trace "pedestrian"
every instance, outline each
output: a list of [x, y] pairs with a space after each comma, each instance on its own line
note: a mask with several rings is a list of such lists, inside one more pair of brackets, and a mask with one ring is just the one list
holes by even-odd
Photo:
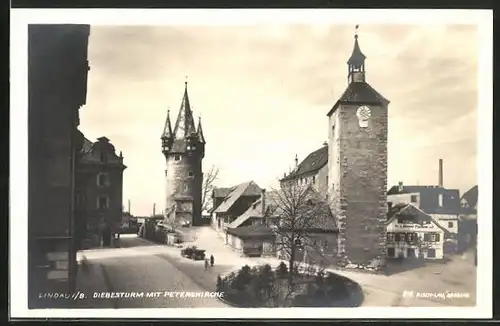
[[214, 265], [214, 257], [212, 254], [210, 257], [210, 266], [213, 267]]
[[207, 270], [209, 265], [208, 259], [205, 259], [204, 264], [205, 262], [205, 270]]

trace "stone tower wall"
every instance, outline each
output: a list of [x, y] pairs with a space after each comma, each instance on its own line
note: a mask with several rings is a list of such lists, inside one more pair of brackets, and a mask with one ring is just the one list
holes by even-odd
[[387, 107], [368, 105], [371, 110], [371, 115], [367, 128], [360, 127], [356, 112], [360, 105], [341, 105], [330, 118], [330, 130], [335, 122], [335, 133], [330, 132], [331, 136], [330, 141], [330, 179], [334, 182], [332, 202], [339, 224], [338, 250], [345, 253], [345, 262], [363, 266], [369, 265], [374, 259], [385, 257], [386, 245], [386, 236], [385, 225], [387, 213], [387, 146], [388, 124]]
[[[194, 153], [190, 154], [185, 153], [183, 154], [169, 154], [166, 158], [166, 170], [165, 174], [166, 182], [166, 207], [167, 209], [171, 207], [175, 204], [175, 197], [182, 197], [191, 198], [193, 202], [193, 208], [192, 216], [188, 217], [190, 215], [185, 213], [184, 218], [190, 218], [192, 225], [199, 225], [199, 221], [201, 220], [201, 192], [203, 179], [201, 159], [198, 154]], [[177, 155], [181, 158], [179, 161], [174, 160]], [[193, 172], [193, 176], [189, 177], [189, 172]]]

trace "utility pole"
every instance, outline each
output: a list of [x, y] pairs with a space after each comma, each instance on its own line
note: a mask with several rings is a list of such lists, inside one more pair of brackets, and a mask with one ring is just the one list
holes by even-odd
[[153, 203], [153, 216], [155, 216], [156, 203]]

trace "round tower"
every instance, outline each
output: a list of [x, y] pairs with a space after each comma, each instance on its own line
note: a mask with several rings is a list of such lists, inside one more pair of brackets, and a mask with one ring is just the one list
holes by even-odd
[[172, 130], [168, 111], [164, 130], [161, 138], [162, 142], [162, 151], [166, 160], [165, 178], [166, 182], [166, 204], [165, 211], [167, 219], [171, 219], [177, 222], [188, 221], [194, 226], [201, 225], [202, 219], [201, 214], [202, 186], [203, 182], [202, 161], [204, 154], [205, 141], [201, 125], [201, 119], [198, 123], [198, 128], [196, 128], [189, 100], [186, 81], [184, 94], [181, 105], [174, 128]]

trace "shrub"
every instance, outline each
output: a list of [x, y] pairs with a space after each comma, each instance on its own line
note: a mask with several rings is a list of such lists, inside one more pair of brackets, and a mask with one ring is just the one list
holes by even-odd
[[279, 278], [285, 278], [288, 274], [288, 269], [287, 265], [283, 262], [281, 262], [278, 266], [276, 270], [276, 273]]
[[238, 272], [232, 282], [231, 287], [240, 291], [243, 291], [245, 288], [250, 282], [252, 278], [251, 275], [251, 269], [248, 265], [244, 265]]
[[319, 288], [320, 287], [324, 284], [324, 272], [322, 271], [318, 271], [315, 276], [315, 282]]

